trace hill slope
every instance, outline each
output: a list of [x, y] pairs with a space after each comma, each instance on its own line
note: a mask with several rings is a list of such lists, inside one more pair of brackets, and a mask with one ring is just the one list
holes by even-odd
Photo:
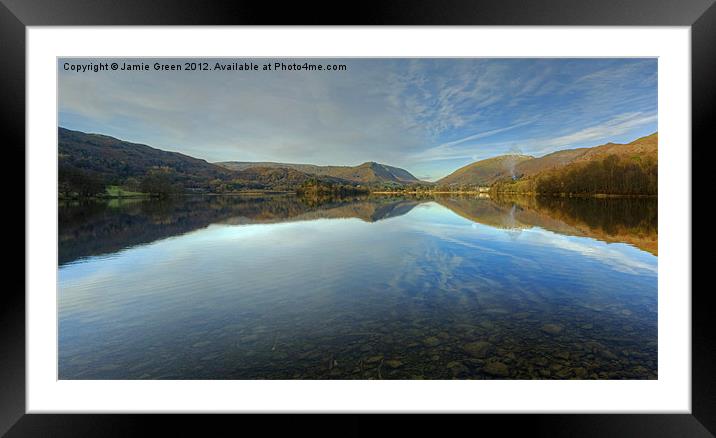
[[512, 180], [523, 180], [530, 179], [548, 172], [580, 163], [600, 161], [611, 155], [621, 159], [642, 160], [657, 160], [658, 150], [658, 132], [626, 144], [607, 143], [603, 145], [587, 148], [580, 148], [557, 151], [537, 158], [523, 155], [503, 155], [475, 162], [461, 168], [436, 182], [440, 186], [483, 186], [490, 185], [500, 182], [504, 184]]
[[141, 179], [154, 170], [170, 175], [171, 181], [185, 187], [207, 188], [209, 180], [218, 179], [229, 179], [233, 172], [208, 162], [179, 153], [165, 151], [145, 145], [128, 142], [104, 135], [86, 133], [60, 128], [58, 130], [58, 161], [60, 180], [80, 174], [93, 179], [104, 185], [115, 184], [123, 184], [130, 178]]
[[642, 137], [627, 144], [622, 144], [608, 143], [603, 145], [587, 148], [581, 148], [559, 151], [537, 158], [520, 163], [516, 167], [516, 172], [520, 177], [524, 176], [529, 177], [545, 171], [554, 169], [569, 165], [573, 163], [585, 162], [602, 159], [609, 155], [615, 155], [619, 157], [638, 156], [644, 157], [649, 156], [656, 158], [658, 150], [658, 132], [648, 136]]
[[589, 160], [597, 158], [602, 158], [608, 155], [627, 156], [638, 156], [642, 157], [649, 156], [657, 159], [658, 151], [658, 132], [653, 134], [639, 138], [627, 144], [621, 144], [609, 143], [588, 149], [585, 153], [574, 161], [580, 161]]
[[521, 163], [515, 168], [518, 178], [514, 180], [504, 178], [496, 182], [493, 187], [496, 191], [531, 193], [607, 194], [622, 195], [657, 195], [658, 186], [658, 132], [624, 144], [608, 143], [600, 146], [560, 151]]
[[62, 196], [93, 196], [104, 192], [106, 186], [115, 185], [124, 187], [133, 192], [168, 194], [187, 191], [221, 193], [250, 190], [295, 191], [307, 183], [318, 184], [330, 188], [335, 187], [350, 191], [350, 186], [363, 185], [382, 186], [386, 185], [395, 186], [421, 182], [404, 169], [373, 162], [369, 162], [356, 166], [320, 166], [305, 164], [263, 163], [248, 163], [234, 162], [215, 164], [179, 153], [161, 150], [146, 145], [129, 142], [103, 135], [70, 130], [60, 127], [58, 133], [59, 190]]
[[516, 169], [519, 164], [533, 159], [533, 157], [524, 155], [502, 155], [472, 163], [457, 170], [436, 182], [437, 186], [460, 186], [464, 185], [487, 186], [501, 179], [513, 176]]
[[306, 164], [278, 163], [270, 162], [234, 162], [221, 162], [216, 164], [229, 170], [240, 171], [255, 168], [268, 168], [291, 169], [311, 175], [325, 177], [330, 177], [361, 184], [372, 184], [387, 183], [404, 184], [417, 183], [421, 182], [409, 172], [403, 169], [374, 162], [367, 162], [357, 166], [321, 166]]
[[528, 177], [553, 168], [564, 166], [571, 163], [586, 153], [589, 148], [579, 148], [577, 149], [564, 150], [551, 153], [544, 156], [525, 161], [520, 163], [516, 166], [515, 173], [517, 177]]

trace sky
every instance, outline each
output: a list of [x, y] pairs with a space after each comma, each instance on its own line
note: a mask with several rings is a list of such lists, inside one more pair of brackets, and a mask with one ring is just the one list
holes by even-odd
[[[558, 150], [599, 145], [608, 142], [625, 143], [657, 131], [657, 58], [609, 59], [424, 58], [190, 59], [91, 59], [58, 59], [59, 107], [59, 127], [103, 134], [169, 151], [174, 151], [210, 161], [267, 161], [329, 165], [357, 165], [370, 160], [403, 168], [421, 179], [434, 181], [469, 163], [494, 156], [513, 153], [540, 156]], [[206, 62], [212, 68], [215, 63], [250, 62], [261, 66], [265, 63], [347, 65], [344, 71], [185, 71], [155, 71], [153, 65], [158, 61], [163, 63]], [[65, 71], [65, 64], [103, 63], [147, 64], [149, 71]]]

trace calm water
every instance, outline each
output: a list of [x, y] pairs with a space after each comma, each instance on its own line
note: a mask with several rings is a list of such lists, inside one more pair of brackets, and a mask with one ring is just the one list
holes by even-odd
[[653, 379], [657, 377], [657, 234], [656, 200], [643, 199], [491, 199], [465, 197], [304, 200], [293, 197], [199, 197], [162, 201], [114, 201], [107, 203], [61, 203], [59, 247], [59, 378], [64, 379], [516, 379]]

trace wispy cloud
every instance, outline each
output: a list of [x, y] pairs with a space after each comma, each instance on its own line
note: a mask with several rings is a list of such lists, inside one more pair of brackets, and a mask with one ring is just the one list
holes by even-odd
[[413, 173], [435, 179], [471, 161], [513, 151], [534, 154], [545, 153], [555, 149], [629, 140], [656, 130], [657, 110], [657, 64], [655, 59], [321, 59], [326, 62], [347, 64], [347, 72], [211, 72], [211, 76], [181, 72], [101, 72], [93, 75], [59, 71], [60, 124], [69, 128], [107, 134], [165, 149], [178, 151], [212, 161], [235, 160], [309, 162], [320, 164], [358, 164], [365, 161], [379, 161], [406, 168]]
[[570, 134], [561, 136], [551, 139], [533, 140], [532, 143], [538, 146], [533, 150], [537, 152], [551, 152], [557, 149], [577, 145], [581, 145], [587, 142], [592, 142], [607, 138], [614, 138], [623, 134], [631, 131], [635, 128], [653, 124], [657, 122], [657, 113], [649, 114], [638, 112], [620, 114], [600, 124], [581, 129]]
[[480, 132], [466, 137], [441, 144], [437, 146], [418, 153], [411, 156], [414, 161], [422, 161], [441, 160], [468, 157], [470, 154], [466, 155], [466, 147], [459, 148], [455, 147], [470, 142], [470, 147], [474, 148], [473, 143], [476, 140], [486, 138], [524, 126], [532, 122], [522, 122], [503, 128]]

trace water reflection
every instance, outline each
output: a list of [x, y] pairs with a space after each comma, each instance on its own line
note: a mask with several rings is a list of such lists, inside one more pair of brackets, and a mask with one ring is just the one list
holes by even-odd
[[372, 222], [406, 213], [421, 201], [414, 199], [386, 197], [372, 198], [300, 198], [293, 196], [204, 196], [173, 198], [156, 200], [146, 199], [117, 199], [109, 201], [59, 202], [59, 263], [62, 265], [84, 257], [110, 253], [138, 245], [204, 228], [213, 223], [245, 224], [262, 223], [274, 223], [293, 220], [309, 220], [321, 218], [348, 218], [353, 217]]
[[653, 198], [620, 198], [608, 199], [586, 198], [524, 197], [511, 196], [490, 199], [485, 196], [449, 196], [397, 197], [386, 196], [322, 199], [270, 195], [266, 196], [218, 196], [188, 197], [157, 200], [131, 199], [104, 201], [61, 201], [59, 211], [59, 264], [63, 265], [81, 258], [115, 252], [127, 248], [203, 228], [213, 223], [244, 224], [307, 220], [323, 218], [357, 218], [370, 222], [406, 214], [419, 203], [436, 202], [461, 216], [474, 222], [510, 230], [516, 236], [522, 228], [540, 227], [557, 233], [596, 238], [603, 241], [627, 243], [657, 255], [657, 201]]
[[113, 378], [363, 379], [534, 378], [657, 378], [656, 200], [643, 199], [477, 199], [473, 197], [404, 198], [392, 197], [310, 200], [284, 197], [204, 197], [108, 204], [77, 204], [60, 206], [60, 379]]

